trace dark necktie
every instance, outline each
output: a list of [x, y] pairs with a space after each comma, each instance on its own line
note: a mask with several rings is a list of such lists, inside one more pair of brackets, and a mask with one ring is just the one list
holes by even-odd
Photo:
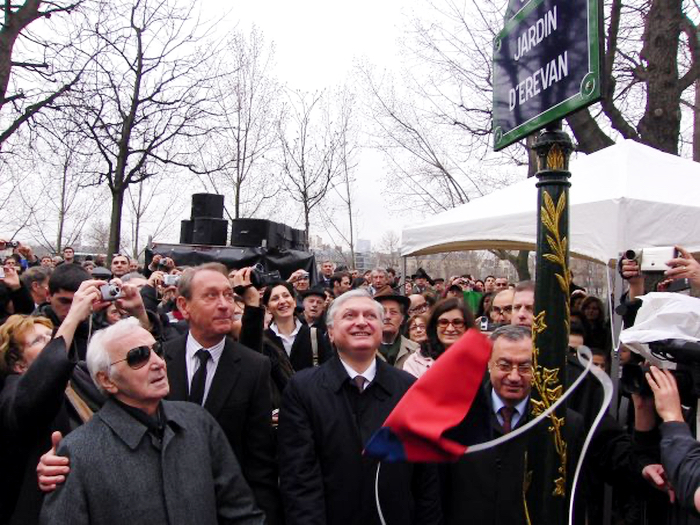
[[207, 376], [207, 362], [211, 357], [210, 352], [204, 349], [201, 349], [196, 352], [195, 356], [199, 359], [200, 363], [199, 367], [193, 377], [190, 388], [189, 401], [202, 405], [203, 403], [205, 387]]
[[365, 385], [366, 379], [361, 375], [357, 375], [352, 379], [352, 383], [353, 383], [360, 393], [362, 393], [365, 387]]
[[515, 410], [513, 407], [503, 406], [499, 411], [503, 420], [502, 428], [505, 434], [509, 433], [512, 429], [512, 418], [514, 414]]

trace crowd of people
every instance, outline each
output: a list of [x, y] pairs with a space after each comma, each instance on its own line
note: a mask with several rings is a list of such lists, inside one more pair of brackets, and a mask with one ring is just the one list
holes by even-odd
[[[527, 439], [518, 439], [448, 465], [386, 463], [377, 478], [377, 461], [362, 454], [364, 446], [409, 388], [470, 330], [482, 332], [491, 339], [492, 352], [482, 387], [490, 408], [488, 426], [492, 438], [510, 432], [533, 417], [529, 408], [533, 369], [531, 329], [535, 296], [534, 282], [511, 283], [503, 276], [432, 278], [422, 269], [402, 280], [392, 268], [377, 268], [363, 274], [322, 260], [315, 283], [307, 267], [256, 289], [253, 268], [231, 269], [214, 262], [186, 268], [157, 253], [145, 266], [124, 255], [90, 257], [78, 263], [73, 248], [65, 248], [61, 257], [36, 257], [28, 246], [17, 244], [3, 262], [0, 299], [0, 524], [65, 523], [157, 523], [380, 524], [387, 524], [527, 523], [527, 506], [522, 503]], [[607, 415], [596, 431], [577, 494], [575, 523], [602, 523], [604, 481], [614, 486], [617, 523], [689, 523], [672, 520], [686, 512], [662, 493], [673, 494], [659, 455], [659, 422], [653, 413], [653, 401], [631, 392], [628, 414], [617, 419]], [[574, 284], [571, 295], [570, 350], [584, 344], [592, 349], [594, 363], [609, 372], [613, 346], [604, 302]], [[580, 395], [568, 406], [569, 460], [574, 466], [594, 408], [590, 397]], [[684, 251], [670, 270], [670, 277], [700, 278], [700, 265]], [[625, 261], [620, 270], [631, 283], [624, 303], [631, 305], [640, 293], [642, 277], [633, 261]], [[668, 400], [669, 379], [653, 370], [652, 387], [666, 396], [662, 419], [677, 423], [678, 413]], [[570, 384], [581, 370], [572, 356], [565, 383]]]

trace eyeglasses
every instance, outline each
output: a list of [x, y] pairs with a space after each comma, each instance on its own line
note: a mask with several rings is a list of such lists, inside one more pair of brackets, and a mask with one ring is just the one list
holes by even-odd
[[461, 329], [465, 327], [465, 323], [463, 319], [455, 319], [451, 320], [445, 319], [437, 319], [437, 326], [445, 330], [450, 324], [456, 329]]
[[499, 315], [506, 313], [510, 313], [514, 310], [512, 305], [509, 305], [502, 308], [496, 306], [492, 306], [491, 311]]
[[419, 325], [413, 324], [409, 329], [409, 331], [426, 331], [426, 326], [424, 325]]
[[533, 368], [531, 363], [512, 363], [504, 360], [500, 360], [495, 363], [495, 366], [500, 372], [510, 374], [513, 369], [516, 369], [520, 375], [531, 375]]
[[133, 369], [137, 370], [145, 366], [149, 362], [151, 351], [153, 351], [157, 356], [162, 357], [163, 355], [162, 346], [157, 341], [151, 346], [140, 346], [127, 351], [126, 358], [110, 363], [110, 367], [121, 362], [126, 361], [128, 366]]

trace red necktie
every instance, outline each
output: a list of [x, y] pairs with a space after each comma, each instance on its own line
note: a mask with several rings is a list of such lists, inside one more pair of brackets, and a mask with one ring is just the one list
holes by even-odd
[[513, 407], [503, 406], [499, 411], [503, 420], [502, 428], [505, 434], [509, 433], [512, 429], [511, 424], [512, 426], [512, 418], [514, 414], [515, 410]]

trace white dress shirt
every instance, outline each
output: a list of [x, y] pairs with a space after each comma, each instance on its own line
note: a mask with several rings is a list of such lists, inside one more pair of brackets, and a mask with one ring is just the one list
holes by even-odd
[[188, 392], [194, 375], [200, 366], [200, 359], [195, 355], [198, 350], [202, 349], [206, 350], [210, 353], [211, 357], [207, 362], [207, 373], [202, 404], [206, 402], [209, 391], [220, 359], [225, 345], [225, 337], [222, 338], [221, 341], [212, 347], [207, 348], [197, 342], [190, 332], [188, 335], [186, 345], [186, 362], [188, 386]]
[[280, 333], [278, 327], [275, 322], [271, 323], [270, 328], [281, 340], [283, 344], [286, 354], [290, 356], [292, 347], [296, 337], [302, 325], [299, 319], [296, 319], [295, 328], [291, 334], [287, 335]]
[[374, 379], [376, 375], [376, 359], [373, 359], [370, 365], [364, 372], [360, 373], [355, 370], [346, 363], [340, 358], [342, 364], [349, 376], [351, 381], [357, 376], [362, 376], [365, 380], [365, 385], [363, 389], [364, 391]]

